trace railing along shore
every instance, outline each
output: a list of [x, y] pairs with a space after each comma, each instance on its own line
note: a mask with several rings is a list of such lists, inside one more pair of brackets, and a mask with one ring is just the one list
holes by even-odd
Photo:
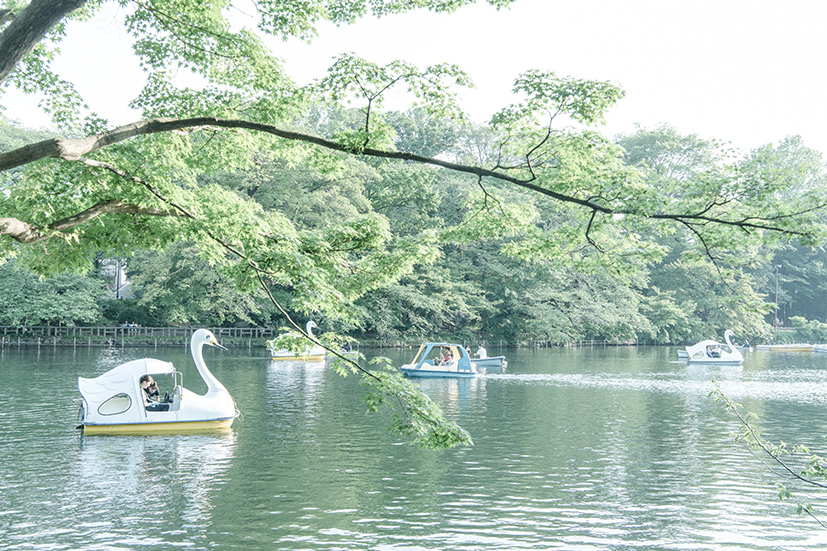
[[[61, 347], [168, 346], [188, 345], [191, 334], [200, 327], [186, 326], [153, 327], [133, 326], [101, 326], [89, 327], [67, 326], [0, 326], [0, 347], [46, 346]], [[266, 342], [278, 335], [278, 329], [263, 327], [208, 327], [225, 347], [266, 347]], [[528, 337], [519, 342], [495, 341], [484, 341], [490, 352], [498, 349], [515, 347], [526, 348], [581, 347], [635, 346], [647, 343], [631, 342], [617, 342], [599, 339], [581, 340], [570, 343], [553, 343]], [[424, 341], [435, 340], [431, 338], [410, 339], [369, 339], [358, 342], [359, 347], [402, 349], [416, 348]], [[481, 341], [474, 340], [459, 343], [473, 348]]]
[[[181, 327], [103, 326], [89, 327], [67, 326], [0, 326], [0, 347], [19, 346], [76, 346], [101, 347], [124, 346], [156, 346], [187, 345], [192, 335], [199, 327]], [[225, 347], [239, 347], [266, 346], [266, 341], [275, 337], [277, 332], [274, 328], [250, 327], [243, 328], [231, 327], [209, 328]]]

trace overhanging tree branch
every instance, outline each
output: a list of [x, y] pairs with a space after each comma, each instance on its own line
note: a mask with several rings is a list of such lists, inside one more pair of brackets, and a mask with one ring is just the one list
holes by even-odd
[[611, 215], [612, 209], [594, 202], [555, 192], [533, 183], [534, 179], [520, 179], [501, 172], [480, 167], [460, 164], [412, 153], [365, 148], [355, 152], [346, 145], [317, 136], [283, 129], [272, 125], [236, 119], [222, 119], [210, 117], [200, 117], [185, 119], [162, 118], [146, 120], [119, 127], [111, 131], [83, 138], [73, 139], [49, 139], [14, 150], [0, 155], [0, 172], [47, 158], [58, 158], [74, 162], [82, 156], [137, 136], [184, 130], [196, 130], [203, 127], [214, 127], [258, 131], [289, 140], [313, 144], [330, 150], [373, 157], [401, 160], [436, 166], [481, 177], [488, 177], [514, 184], [564, 202], [576, 204]]
[[22, 244], [32, 244], [54, 236], [91, 220], [105, 213], [115, 213], [160, 216], [174, 216], [179, 214], [172, 210], [145, 208], [126, 203], [120, 200], [115, 199], [101, 202], [79, 213], [54, 222], [44, 227], [40, 227], [14, 218], [0, 218], [0, 234], [8, 235]]
[[806, 210], [773, 217], [748, 217], [732, 220], [710, 214], [708, 208], [696, 213], [644, 213], [631, 208], [614, 208], [604, 203], [557, 192], [539, 185], [537, 177], [533, 172], [528, 178], [520, 178], [499, 170], [451, 162], [441, 159], [404, 152], [366, 148], [355, 151], [346, 145], [314, 135], [282, 129], [273, 125], [244, 120], [209, 117], [182, 119], [160, 118], [140, 121], [119, 127], [110, 131], [82, 138], [72, 139], [55, 138], [28, 145], [0, 155], [0, 172], [48, 158], [57, 158], [69, 161], [79, 161], [91, 165], [96, 164], [83, 156], [138, 136], [181, 131], [193, 132], [205, 128], [221, 128], [246, 130], [265, 133], [284, 139], [311, 144], [333, 151], [379, 158], [402, 160], [444, 168], [452, 171], [475, 175], [478, 179], [489, 178], [512, 184], [562, 202], [579, 206], [591, 211], [591, 224], [597, 214], [610, 215], [628, 215], [660, 220], [669, 220], [689, 226], [696, 224], [709, 223], [740, 228], [744, 230], [765, 230], [805, 238], [808, 233], [783, 226], [779, 222], [784, 219], [807, 213], [826, 206], [820, 203]]
[[[735, 415], [743, 428], [742, 432], [736, 436], [735, 440], [746, 445], [748, 450], [775, 475], [822, 489], [827, 489], [823, 458], [813, 454], [804, 446], [789, 446], [785, 443], [774, 445], [764, 439], [746, 417], [741, 414], [739, 410], [740, 405], [736, 403], [722, 391], [720, 384], [713, 380], [717, 388], [711, 392], [709, 396], [724, 404], [727, 410]], [[827, 524], [817, 517], [812, 506], [808, 504], [799, 504], [799, 512], [807, 514], [823, 527], [827, 529]], [[790, 463], [798, 454], [804, 454], [808, 456], [806, 469], [798, 469]], [[779, 484], [779, 499], [791, 499], [794, 495], [783, 484]]]

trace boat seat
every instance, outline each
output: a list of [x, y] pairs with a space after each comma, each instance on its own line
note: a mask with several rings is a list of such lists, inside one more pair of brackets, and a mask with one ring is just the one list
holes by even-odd
[[170, 411], [176, 411], [180, 409], [181, 403], [182, 388], [180, 385], [176, 385], [172, 392], [170, 396], [171, 398]]

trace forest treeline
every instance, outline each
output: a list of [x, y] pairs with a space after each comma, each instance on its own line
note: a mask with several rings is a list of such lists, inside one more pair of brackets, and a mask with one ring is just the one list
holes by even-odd
[[[410, 272], [397, 281], [368, 292], [347, 306], [352, 313], [347, 319], [314, 316], [321, 329], [361, 340], [405, 340], [450, 339], [467, 341], [567, 343], [580, 340], [635, 341], [678, 344], [719, 337], [727, 327], [753, 342], [773, 340], [773, 324], [799, 328], [799, 333], [786, 336], [816, 342], [827, 341], [824, 249], [800, 246], [793, 240], [755, 247], [730, 257], [698, 254], [693, 231], [674, 231], [658, 237], [658, 261], [639, 260], [620, 271], [598, 263], [582, 268], [526, 249], [531, 226], [567, 225], [566, 214], [546, 198], [518, 188], [485, 184], [483, 205], [470, 206], [482, 187], [476, 178], [435, 167], [350, 156], [330, 168], [263, 156], [254, 167], [201, 174], [199, 184], [221, 186], [255, 200], [263, 210], [284, 213], [299, 230], [318, 233], [320, 246], [332, 246], [324, 231], [331, 225], [379, 214], [396, 242], [432, 231], [439, 246], [430, 264], [414, 264]], [[180, 242], [163, 250], [134, 250], [126, 259], [97, 256], [92, 273], [39, 277], [11, 260], [0, 266], [0, 325], [167, 325], [279, 327], [285, 325], [283, 314], [275, 310], [262, 289], [242, 290], [227, 282], [230, 276], [197, 254], [198, 243]], [[667, 125], [615, 138], [627, 169], [637, 171], [647, 183], [678, 197], [689, 181], [694, 187], [722, 172], [760, 170], [794, 181], [785, 193], [803, 193], [824, 180], [821, 156], [794, 137], [739, 156], [717, 141], [682, 135]], [[433, 158], [487, 164], [495, 151], [484, 126], [455, 126], [415, 110], [387, 116], [396, 149]], [[8, 151], [49, 135], [5, 121], [0, 130], [0, 151]], [[331, 136], [355, 114], [344, 112], [325, 112], [306, 122], [309, 131]], [[296, 320], [309, 317], [290, 308], [294, 289], [270, 281], [270, 291]], [[503, 219], [523, 216], [513, 234], [502, 234]], [[340, 238], [334, 246], [347, 248], [348, 240]], [[496, 221], [486, 233], [486, 217]]]

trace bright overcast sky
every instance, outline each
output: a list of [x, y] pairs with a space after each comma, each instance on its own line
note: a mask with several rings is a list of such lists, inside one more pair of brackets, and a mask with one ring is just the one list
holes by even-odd
[[[614, 82], [626, 91], [626, 95], [607, 115], [606, 135], [633, 132], [635, 123], [651, 128], [666, 122], [681, 132], [730, 142], [743, 151], [778, 141], [789, 135], [800, 134], [808, 146], [827, 153], [827, 102], [823, 89], [827, 67], [827, 0], [517, 0], [510, 9], [498, 12], [486, 4], [466, 7], [448, 16], [417, 12], [375, 20], [368, 19], [349, 27], [321, 26], [320, 35], [310, 46], [295, 42], [272, 42], [275, 54], [286, 60], [290, 74], [301, 83], [322, 75], [335, 53], [352, 52], [378, 64], [401, 58], [423, 67], [442, 62], [458, 63], [475, 81], [476, 88], [462, 96], [473, 119], [480, 123], [511, 101], [510, 89], [516, 75], [530, 68], [554, 71], [559, 75]], [[136, 117], [125, 108], [143, 83], [128, 47], [110, 13], [75, 32], [70, 28], [64, 51], [66, 60], [58, 66], [65, 78], [74, 81], [91, 106], [114, 124], [128, 123]], [[10, 94], [2, 98], [8, 116], [34, 126], [46, 124], [29, 105]]]

